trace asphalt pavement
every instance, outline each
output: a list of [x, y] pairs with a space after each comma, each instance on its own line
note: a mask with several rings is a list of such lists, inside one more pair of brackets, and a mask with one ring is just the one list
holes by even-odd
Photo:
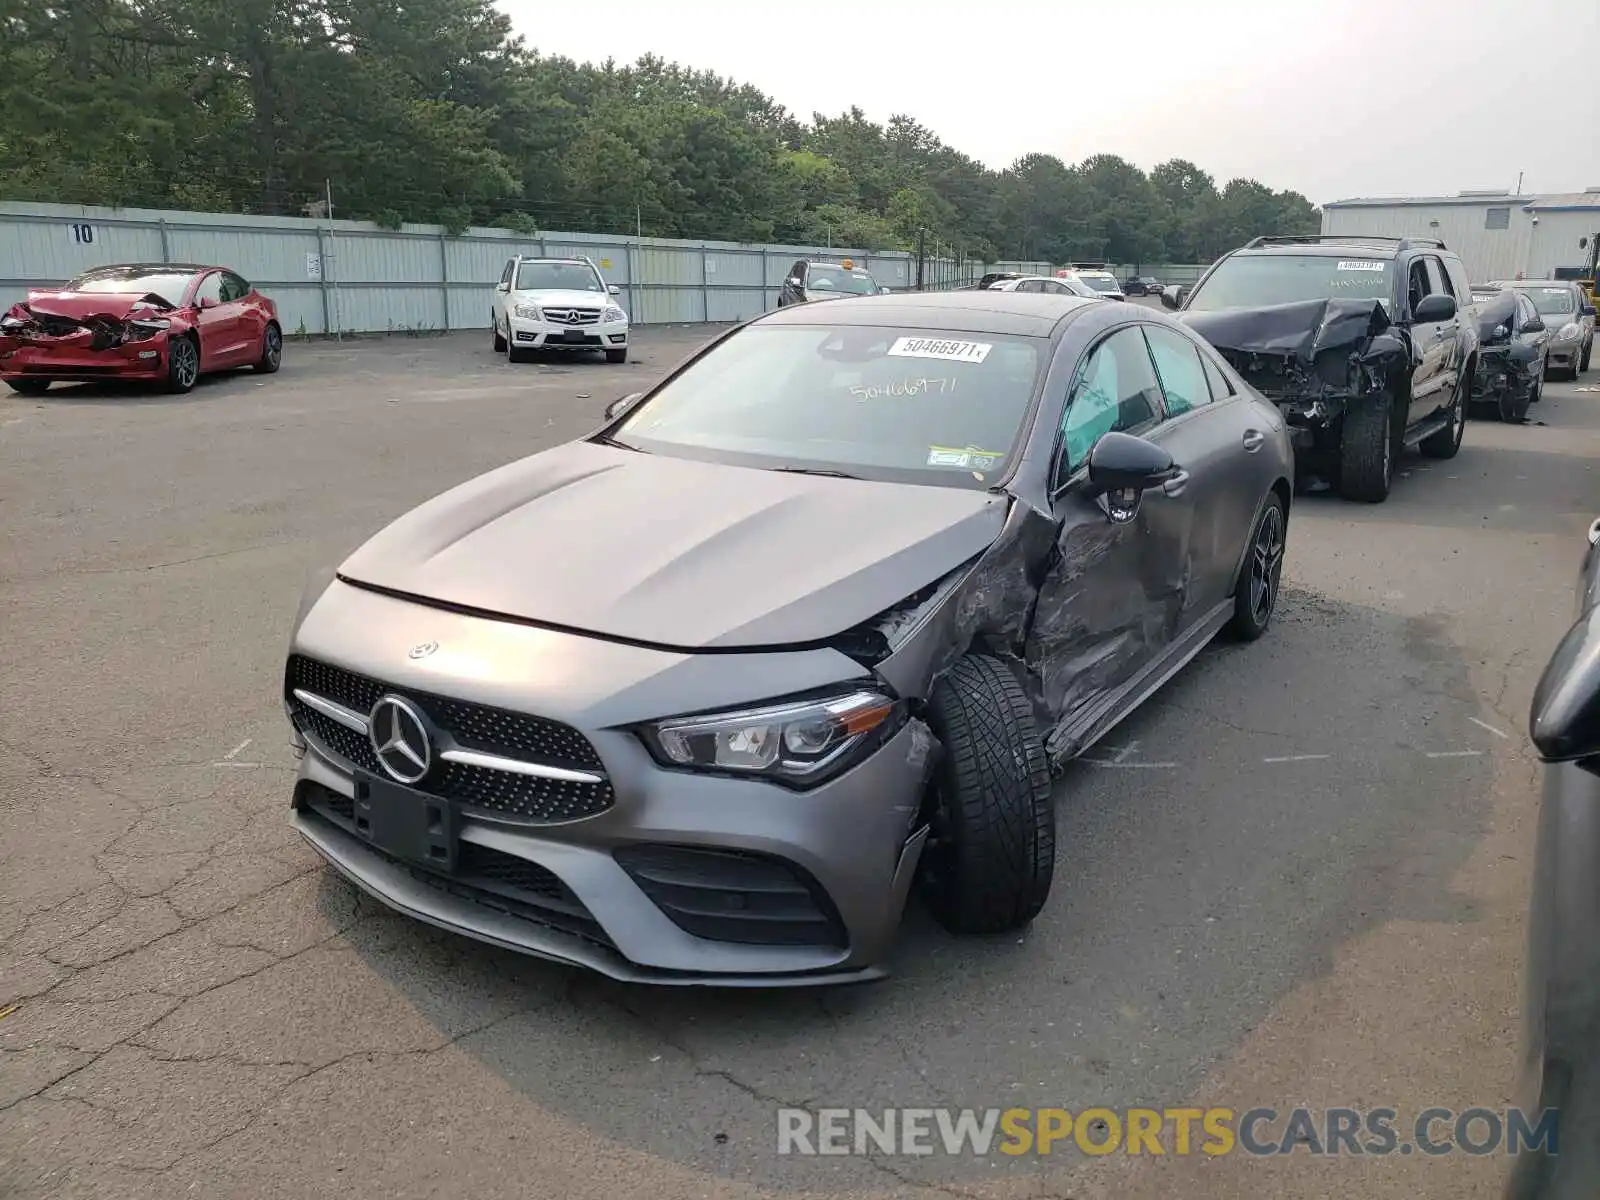
[[776, 1154], [776, 1107], [1100, 1105], [1502, 1107], [1513, 1102], [1522, 929], [1537, 778], [1523, 728], [1536, 674], [1567, 624], [1586, 525], [1599, 511], [1600, 393], [1553, 383], [1523, 428], [1474, 420], [1456, 460], [1405, 459], [1391, 499], [1380, 507], [1302, 495], [1291, 511], [1285, 593], [1275, 626], [1257, 645], [1212, 647], [1061, 780], [1056, 891], [1025, 936], [957, 940], [912, 910], [886, 983], [814, 994], [756, 994], [626, 987], [461, 940], [387, 913], [326, 871], [287, 825], [292, 763], [279, 691], [287, 632], [305, 578], [420, 501], [486, 469], [589, 431], [609, 401], [661, 374], [709, 334], [703, 327], [637, 330], [633, 362], [506, 364], [483, 333], [288, 345], [281, 374], [210, 379], [186, 397], [62, 387], [39, 399], [0, 395], [0, 1190], [7, 1197], [548, 1197], [963, 1196], [974, 1197], [1491, 1196], [1503, 1157], [1344, 1159], [797, 1157]]

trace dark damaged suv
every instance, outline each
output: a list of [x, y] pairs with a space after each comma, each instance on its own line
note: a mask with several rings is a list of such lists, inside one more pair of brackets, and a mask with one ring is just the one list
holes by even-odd
[[1290, 425], [1302, 474], [1327, 480], [1347, 499], [1379, 503], [1388, 497], [1396, 457], [1409, 446], [1432, 458], [1453, 458], [1461, 444], [1478, 350], [1477, 324], [1471, 317], [1472, 298], [1462, 261], [1437, 240], [1322, 235], [1258, 238], [1215, 262], [1186, 295], [1171, 287], [1161, 294], [1167, 308], [1181, 308], [1181, 319], [1214, 346], [1256, 388], [1280, 407]]

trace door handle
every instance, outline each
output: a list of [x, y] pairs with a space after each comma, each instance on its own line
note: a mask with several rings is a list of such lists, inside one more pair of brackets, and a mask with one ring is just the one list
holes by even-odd
[[1252, 453], [1259, 451], [1265, 440], [1265, 435], [1260, 431], [1252, 429], [1247, 431], [1243, 437], [1243, 447], [1247, 452]]
[[1175, 471], [1173, 476], [1160, 485], [1162, 493], [1167, 497], [1174, 498], [1181, 496], [1190, 478], [1189, 473], [1180, 468]]

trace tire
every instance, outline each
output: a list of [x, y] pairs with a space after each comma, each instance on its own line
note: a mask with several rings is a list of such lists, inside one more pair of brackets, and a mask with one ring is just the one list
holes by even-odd
[[1235, 585], [1235, 610], [1225, 630], [1234, 641], [1247, 642], [1258, 640], [1268, 629], [1279, 594], [1287, 531], [1287, 514], [1282, 496], [1273, 491], [1252, 529], [1244, 561]]
[[254, 369], [259, 373], [269, 374], [277, 372], [281, 366], [283, 344], [281, 330], [276, 323], [270, 321], [264, 330], [261, 356], [254, 365]]
[[501, 333], [493, 311], [491, 311], [491, 322], [493, 333], [492, 344], [494, 353], [504, 353], [507, 349], [507, 340]]
[[995, 934], [1026, 927], [1043, 908], [1051, 889], [1055, 852], [1055, 822], [1050, 773], [1030, 703], [1013, 673], [996, 659], [971, 654], [957, 661], [935, 686], [929, 701], [929, 719], [944, 749], [935, 780], [931, 839], [922, 861], [923, 894], [937, 921], [952, 933]]
[[1547, 364], [1541, 362], [1537, 378], [1536, 385], [1533, 390], [1533, 394], [1530, 400], [1530, 406], [1539, 402], [1542, 398], [1542, 387], [1547, 371]]
[[174, 394], [186, 394], [194, 389], [200, 374], [199, 349], [196, 341], [187, 334], [169, 340], [167, 352], [168, 367], [165, 391]]
[[1590, 366], [1593, 341], [1592, 336], [1585, 344], [1582, 351], [1577, 371], [1579, 374], [1587, 372]]
[[1339, 491], [1345, 499], [1379, 504], [1388, 497], [1392, 481], [1395, 439], [1391, 427], [1391, 415], [1395, 393], [1387, 392], [1382, 396], [1345, 413], [1342, 424], [1339, 447]]
[[508, 362], [515, 364], [531, 361], [533, 354], [532, 349], [522, 348], [507, 340], [505, 349]]
[[1463, 439], [1467, 420], [1466, 401], [1470, 392], [1471, 380], [1475, 372], [1475, 364], [1470, 364], [1458, 380], [1448, 413], [1449, 421], [1445, 428], [1427, 437], [1420, 443], [1419, 448], [1423, 455], [1432, 459], [1445, 460], [1454, 458], [1458, 452]]
[[50, 381], [46, 379], [37, 379], [21, 378], [6, 381], [11, 390], [23, 396], [37, 396], [42, 395], [49, 389]]
[[628, 352], [627, 348], [620, 349], [605, 349], [605, 359], [608, 364], [621, 364], [627, 362]]

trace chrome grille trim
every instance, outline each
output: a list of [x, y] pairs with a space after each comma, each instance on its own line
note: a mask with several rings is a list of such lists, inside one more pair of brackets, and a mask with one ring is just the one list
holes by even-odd
[[455, 748], [442, 750], [439, 757], [444, 761], [514, 774], [569, 782], [597, 784], [605, 781], [605, 777], [601, 774], [512, 759], [486, 753]]
[[323, 715], [356, 732], [366, 736], [369, 732], [369, 722], [367, 717], [335, 702], [305, 690], [297, 688], [291, 693], [304, 704]]

